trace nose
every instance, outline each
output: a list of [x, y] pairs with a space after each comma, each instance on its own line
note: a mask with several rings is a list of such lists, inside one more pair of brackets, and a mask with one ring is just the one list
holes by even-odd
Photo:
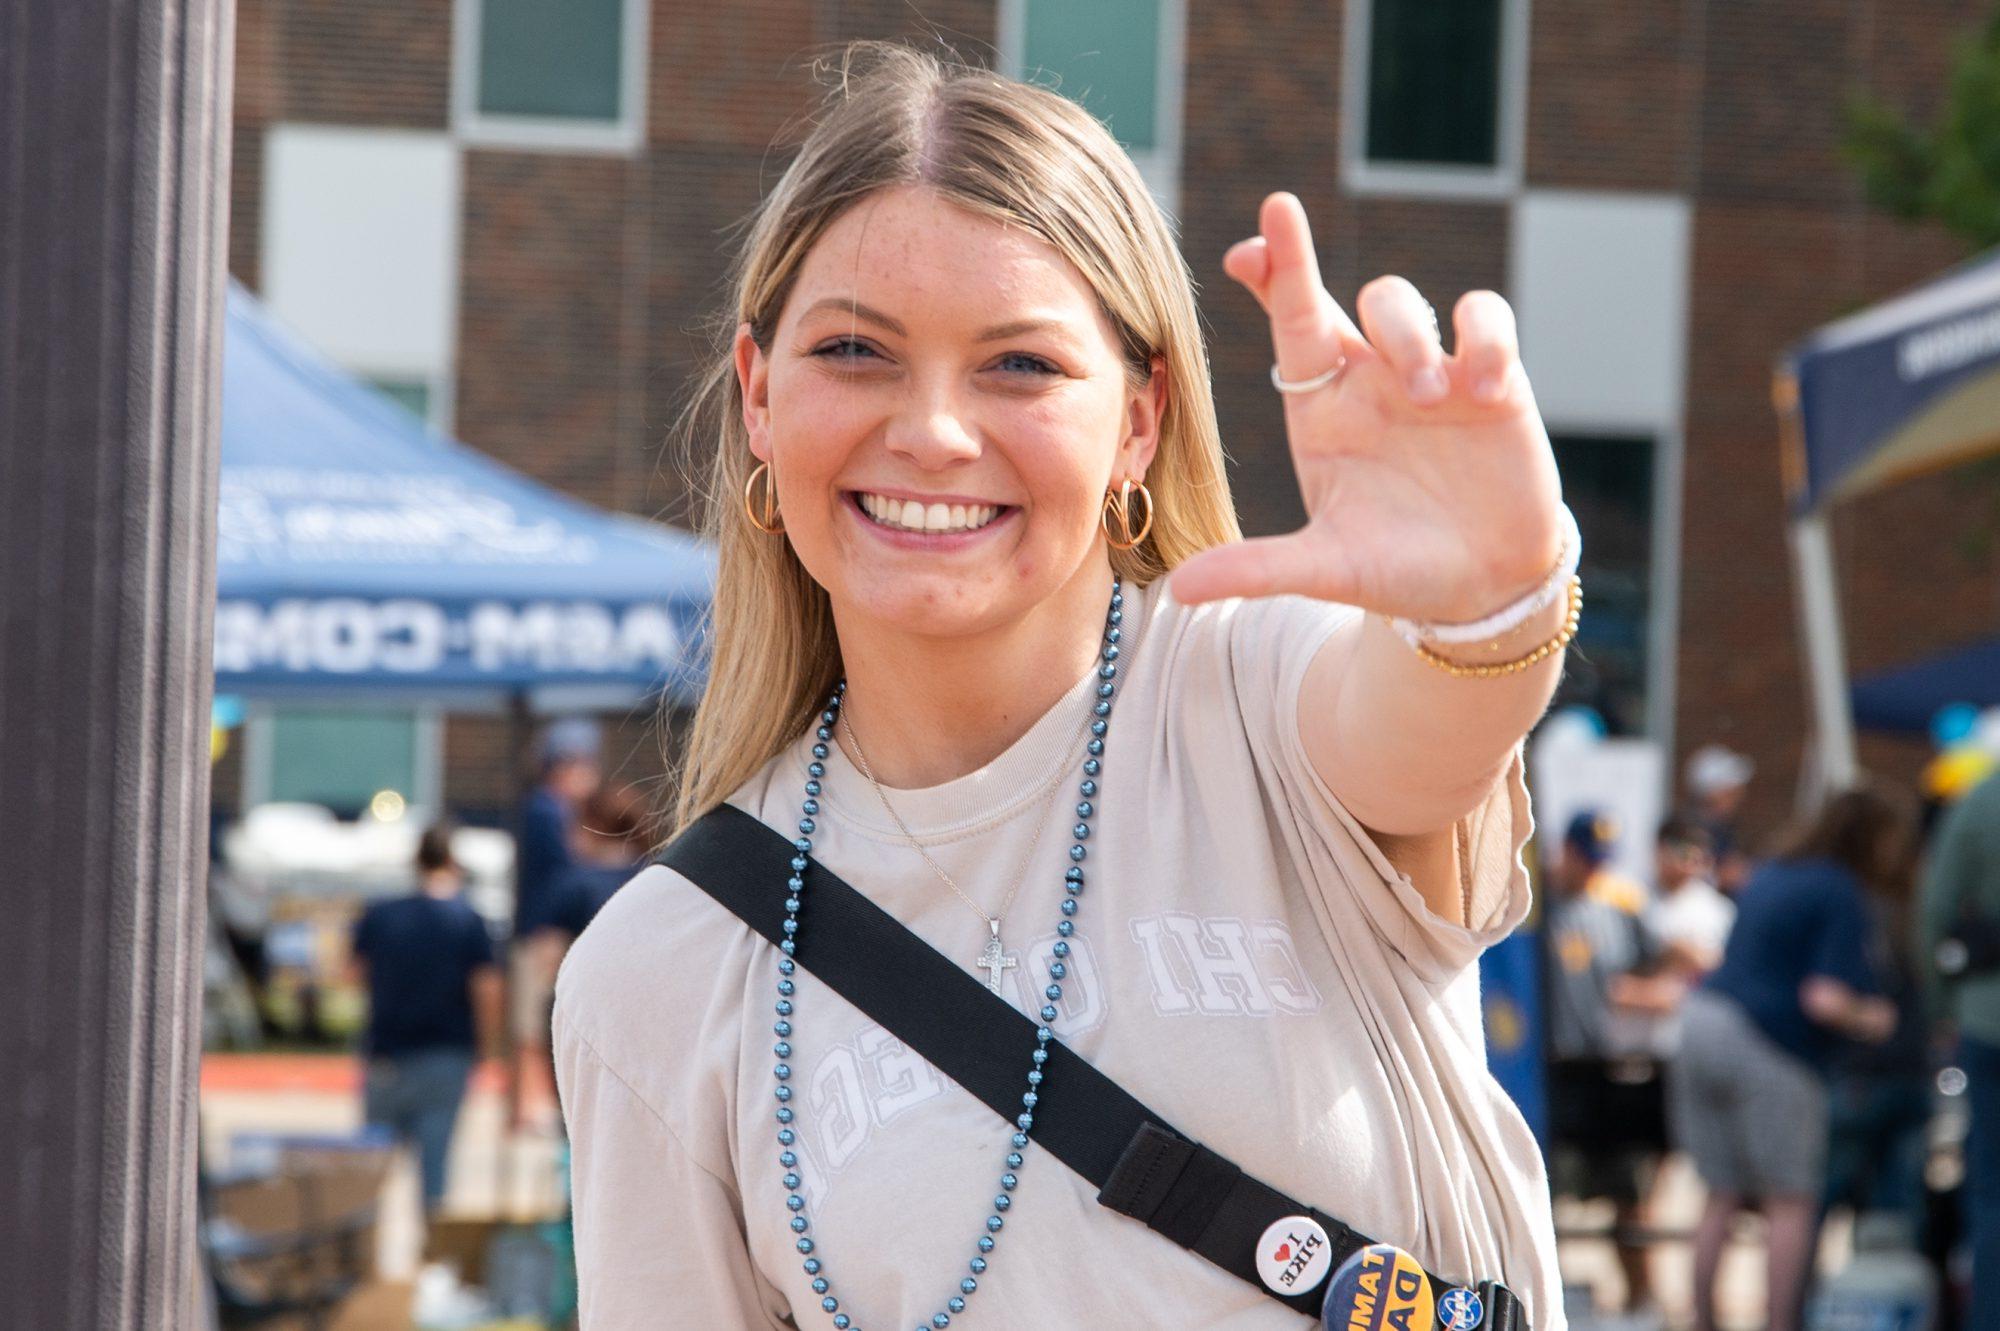
[[981, 445], [946, 386], [914, 390], [904, 409], [897, 412], [889, 423], [885, 441], [886, 447], [924, 470], [942, 470], [980, 456]]

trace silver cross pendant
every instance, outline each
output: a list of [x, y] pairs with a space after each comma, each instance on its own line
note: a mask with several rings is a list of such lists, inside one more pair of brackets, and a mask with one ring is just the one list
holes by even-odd
[[991, 935], [977, 963], [978, 968], [987, 970], [986, 988], [999, 994], [1001, 976], [1004, 970], [1017, 968], [1017, 962], [1004, 954], [999, 936], [999, 920], [990, 918], [988, 922]]

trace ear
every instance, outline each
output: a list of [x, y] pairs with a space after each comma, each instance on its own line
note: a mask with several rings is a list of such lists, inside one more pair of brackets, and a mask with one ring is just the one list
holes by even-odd
[[1113, 473], [1113, 483], [1127, 478], [1141, 482], [1155, 455], [1159, 444], [1160, 429], [1168, 399], [1168, 377], [1164, 357], [1155, 354], [1151, 359], [1149, 382], [1140, 389], [1128, 391], [1126, 409], [1126, 436], [1121, 442]]
[[752, 336], [749, 321], [739, 324], [732, 348], [734, 365], [739, 382], [743, 419], [751, 452], [761, 461], [771, 461], [768, 390], [768, 361]]

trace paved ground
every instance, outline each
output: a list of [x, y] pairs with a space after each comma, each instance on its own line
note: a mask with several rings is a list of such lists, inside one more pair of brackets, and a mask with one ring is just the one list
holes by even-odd
[[[231, 1139], [241, 1132], [334, 1133], [355, 1130], [361, 1123], [358, 1064], [351, 1058], [311, 1055], [210, 1055], [203, 1064], [202, 1129], [209, 1159], [226, 1163]], [[481, 1067], [469, 1092], [454, 1142], [445, 1210], [446, 1216], [538, 1218], [561, 1209], [555, 1138], [549, 1131], [505, 1131], [504, 1084], [497, 1066]], [[407, 1159], [389, 1178], [377, 1243], [378, 1270], [386, 1280], [407, 1285], [421, 1266], [423, 1240], [415, 1170]], [[1722, 1294], [1724, 1325], [1732, 1331], [1751, 1331], [1761, 1323], [1762, 1257], [1758, 1220], [1747, 1218], [1725, 1262]], [[1600, 1306], [1617, 1308], [1623, 1300], [1623, 1280], [1609, 1240], [1577, 1236], [1562, 1242], [1560, 1259], [1565, 1285], [1593, 1290]], [[1651, 1271], [1670, 1328], [1687, 1325], [1691, 1251], [1685, 1242], [1666, 1242], [1656, 1249]], [[1668, 1163], [1655, 1224], [1668, 1232], [1690, 1232], [1701, 1204], [1701, 1187], [1683, 1159]], [[1609, 1205], [1563, 1201], [1556, 1208], [1558, 1230], [1585, 1234], [1609, 1226]], [[409, 1331], [406, 1319], [380, 1316], [343, 1325], [342, 1331]], [[1845, 1260], [1846, 1228], [1834, 1227], [1826, 1237], [1822, 1261], [1835, 1268]], [[545, 1112], [552, 1108], [551, 1092], [544, 1082], [527, 1097]]]

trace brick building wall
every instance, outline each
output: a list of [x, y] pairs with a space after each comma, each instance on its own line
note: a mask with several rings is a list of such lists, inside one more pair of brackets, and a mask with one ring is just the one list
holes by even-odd
[[[1942, 86], [1950, 39], [1984, 14], [1975, 0], [1785, 0], [1749, 7], [1708, 0], [1635, 0], [1612, 8], [1576, 0], [1531, 0], [1524, 188], [1647, 192], [1684, 197], [1693, 210], [1675, 735], [1679, 752], [1715, 738], [1752, 752], [1761, 766], [1752, 821], [1769, 826], [1789, 809], [1806, 713], [1768, 380], [1774, 354], [1812, 326], [1921, 278], [1958, 256], [1948, 239], [1871, 217], [1838, 156], [1839, 106], [1851, 89], [1871, 88], [1924, 111]], [[709, 341], [731, 227], [747, 215], [786, 159], [774, 142], [811, 99], [805, 62], [850, 37], [944, 38], [969, 58], [988, 59], [997, 36], [996, 0], [738, 0], [716, 5], [656, 4], [651, 16], [645, 145], [632, 155], [464, 148], [454, 433], [513, 466], [598, 504], [684, 521], [686, 490], [661, 453], [667, 429]], [[1274, 0], [1187, 0], [1180, 200], [1183, 248], [1203, 294], [1222, 430], [1246, 530], [1281, 531], [1300, 520], [1278, 401], [1268, 388], [1269, 332], [1253, 301], [1220, 272], [1221, 253], [1253, 227], [1257, 202], [1274, 187], [1297, 191], [1314, 219], [1329, 288], [1344, 301], [1377, 272], [1405, 273], [1441, 307], [1473, 286], [1507, 290], [1513, 213], [1508, 201], [1349, 196], [1340, 185], [1341, 6]], [[241, 0], [230, 268], [259, 287], [265, 133], [281, 121], [447, 130], [452, 0]], [[1859, 671], [1905, 659], [1994, 623], [1995, 554], [1976, 539], [1993, 501], [1981, 485], [1946, 476], [1848, 506], [1835, 519], [1852, 665]], [[446, 728], [451, 801], [474, 807], [504, 805], [512, 777], [503, 722], [455, 717]], [[626, 779], [655, 779], [657, 739], [649, 718], [631, 718], [611, 739]], [[1921, 747], [1869, 742], [1864, 758], [1901, 776], [1914, 770]]]
[[[1754, 7], [1710, 6], [1699, 47], [1700, 119], [1694, 180], [1695, 217], [1678, 709], [1681, 749], [1715, 738], [1754, 754], [1761, 766], [1752, 817], [1767, 828], [1788, 813], [1809, 718], [1770, 397], [1770, 367], [1780, 350], [1807, 330], [1933, 275], [1964, 252], [1936, 229], [1905, 227], [1870, 213], [1838, 153], [1841, 104], [1855, 90], [1867, 88], [1927, 115], [1944, 85], [1950, 39], [1981, 19], [1986, 6], [1960, 0], [1926, 0], [1913, 5], [1792, 3]], [[1909, 485], [1838, 508], [1833, 520], [1850, 669], [1857, 674], [1906, 661], [1993, 627], [2000, 562], [1966, 555], [1960, 536], [1978, 526], [1981, 484], [1962, 472]], [[1863, 736], [1862, 762], [1890, 779], [1912, 781], [1928, 750], [1919, 743]]]

